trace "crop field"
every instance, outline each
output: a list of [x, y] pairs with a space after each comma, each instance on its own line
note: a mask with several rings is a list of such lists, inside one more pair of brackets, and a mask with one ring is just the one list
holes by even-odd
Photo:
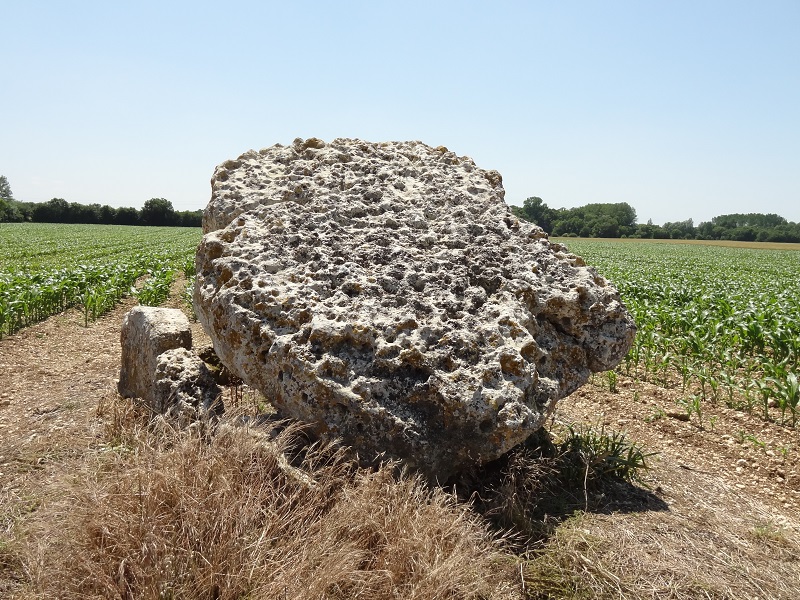
[[[797, 249], [749, 248], [702, 245], [580, 239], [560, 240], [617, 286], [638, 327], [635, 345], [617, 371], [630, 377], [682, 390], [683, 408], [702, 422], [704, 402], [721, 402], [795, 427], [800, 416], [800, 386], [798, 380], [798, 358], [800, 354], [800, 253]], [[0, 337], [74, 306], [82, 309], [87, 323], [114, 307], [123, 297], [135, 295], [141, 303], [155, 305], [164, 300], [177, 273], [193, 274], [195, 249], [201, 237], [200, 229], [48, 224], [1, 224], [0, 229]], [[604, 374], [613, 388], [615, 371]]]
[[[665, 387], [676, 387], [682, 390], [682, 407], [702, 423], [704, 403], [723, 402], [731, 407], [761, 414], [765, 419], [795, 426], [800, 416], [798, 374], [798, 358], [800, 354], [800, 251], [700, 245], [620, 241], [559, 240], [616, 285], [638, 328], [635, 345], [617, 371]], [[613, 386], [614, 372], [608, 372], [609, 385]]]
[[107, 225], [83, 225], [16, 223], [0, 223], [0, 338], [73, 306], [82, 308], [87, 323], [114, 307], [125, 296], [136, 295], [141, 304], [156, 305], [166, 298], [175, 275], [180, 272], [193, 273], [195, 249], [201, 237], [200, 228], [148, 227], [134, 227]]

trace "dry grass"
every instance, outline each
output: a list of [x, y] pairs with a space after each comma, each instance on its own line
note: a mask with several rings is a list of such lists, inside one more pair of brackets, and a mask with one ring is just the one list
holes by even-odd
[[591, 476], [583, 461], [550, 445], [543, 435], [459, 482], [453, 492], [427, 487], [412, 476], [397, 474], [396, 464], [377, 470], [358, 469], [340, 449], [306, 445], [298, 428], [275, 425], [267, 429], [221, 426], [213, 436], [206, 425], [182, 432], [125, 401], [110, 399], [100, 405], [100, 436], [81, 452], [55, 454], [72, 475], [30, 497], [30, 502], [10, 498], [16, 512], [0, 533], [0, 597], [156, 599], [181, 598], [363, 598], [588, 599], [795, 598], [800, 586], [800, 543], [792, 523], [777, 521], [764, 507], [712, 475], [660, 464], [659, 483], [672, 492], [669, 506], [654, 494], [620, 480]]
[[[243, 428], [223, 428], [214, 436], [174, 430], [161, 420], [145, 427], [140, 416], [118, 406], [109, 428], [110, 445], [87, 459], [63, 501], [47, 508], [56, 518], [47, 519], [36, 537], [41, 543], [28, 551], [26, 568], [39, 597], [148, 599], [181, 598], [416, 598], [519, 598], [509, 581], [513, 581], [513, 562], [479, 518], [440, 489], [429, 490], [415, 477], [395, 475], [391, 465], [374, 472], [356, 468], [339, 452], [327, 447], [295, 448], [301, 437], [293, 427], [257, 435]], [[287, 464], [282, 455], [294, 456], [294, 467]]]
[[742, 537], [724, 515], [717, 517], [702, 512], [678, 525], [670, 513], [649, 513], [636, 520], [623, 520], [607, 515], [577, 515], [560, 526], [542, 550], [531, 554], [531, 560], [526, 563], [524, 574], [529, 599], [586, 599], [655, 598], [675, 600], [693, 600], [697, 598], [736, 600], [767, 599], [795, 599], [800, 588], [800, 567], [796, 555], [797, 545], [788, 538], [794, 534], [770, 524], [770, 537], [750, 540]]

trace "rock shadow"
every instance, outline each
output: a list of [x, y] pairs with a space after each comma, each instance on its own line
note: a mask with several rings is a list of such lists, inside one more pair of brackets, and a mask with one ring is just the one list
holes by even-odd
[[567, 449], [564, 444], [555, 444], [547, 431], [543, 427], [527, 441], [499, 459], [454, 477], [444, 487], [456, 495], [460, 501], [467, 502], [496, 529], [504, 533], [510, 532], [512, 539], [522, 547], [532, 547], [548, 540], [560, 523], [580, 512], [603, 514], [669, 511], [668, 504], [636, 477], [643, 475], [642, 468], [626, 480], [608, 468], [608, 457], [589, 456], [585, 453]]

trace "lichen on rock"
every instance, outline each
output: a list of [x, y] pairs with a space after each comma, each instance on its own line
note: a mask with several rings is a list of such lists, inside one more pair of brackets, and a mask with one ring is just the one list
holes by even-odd
[[218, 167], [212, 180], [213, 195], [204, 215], [204, 236], [197, 253], [196, 311], [224, 364], [250, 385], [260, 390], [284, 415], [307, 422], [316, 434], [339, 438], [355, 448], [364, 462], [396, 457], [440, 482], [459, 469], [497, 458], [539, 429], [558, 401], [586, 382], [591, 372], [610, 369], [625, 356], [636, 330], [615, 289], [580, 259], [550, 241], [539, 227], [516, 220], [505, 204], [500, 174], [478, 168], [470, 158], [417, 142], [371, 143], [340, 138], [328, 144], [314, 138], [245, 154]]

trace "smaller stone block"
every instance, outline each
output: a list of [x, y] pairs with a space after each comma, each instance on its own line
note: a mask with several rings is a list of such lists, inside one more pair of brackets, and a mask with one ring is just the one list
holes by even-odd
[[124, 397], [140, 397], [155, 408], [155, 376], [159, 354], [178, 348], [192, 349], [192, 335], [188, 319], [181, 310], [156, 307], [137, 306], [127, 313], [124, 319], [121, 332], [122, 359], [118, 391]]
[[184, 348], [175, 348], [158, 355], [153, 389], [152, 408], [156, 411], [175, 418], [180, 422], [188, 424], [207, 414], [222, 412], [221, 391], [205, 363], [194, 353]]

